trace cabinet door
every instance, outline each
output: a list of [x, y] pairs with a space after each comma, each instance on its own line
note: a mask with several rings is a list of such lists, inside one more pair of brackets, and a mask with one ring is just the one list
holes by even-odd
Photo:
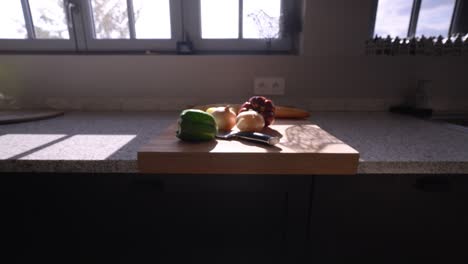
[[56, 188], [56, 194], [58, 213], [65, 223], [64, 229], [68, 234], [68, 240], [71, 245], [70, 250], [74, 255], [75, 260], [80, 263], [89, 261], [97, 263], [111, 262], [120, 263], [122, 259], [127, 257], [129, 244], [128, 236], [129, 224], [129, 198], [128, 191], [130, 179], [128, 175], [69, 175], [68, 179], [64, 180], [60, 180], [55, 184]]
[[457, 262], [461, 257], [450, 247], [455, 243], [451, 225], [460, 220], [457, 215], [457, 209], [454, 205], [453, 178], [432, 179], [421, 176], [369, 175], [352, 177], [317, 177], [312, 205], [311, 226], [311, 248], [310, 252], [313, 259], [323, 263], [349, 263], [350, 261], [384, 263], [440, 263], [447, 259], [452, 259]]
[[19, 263], [28, 263], [44, 259], [49, 263], [158, 263], [289, 263], [302, 252], [299, 241], [304, 237], [307, 224], [308, 192], [311, 184], [308, 177], [233, 176], [195, 176], [181, 177], [177, 176], [125, 175], [40, 174], [3, 176], [2, 193], [6, 194], [6, 205], [1, 207], [8, 225], [1, 237], [10, 245], [5, 249]]
[[[446, 214], [441, 215], [442, 219], [441, 221], [442, 225], [441, 231], [443, 232], [444, 236], [443, 235], [444, 240], [442, 241], [445, 245], [444, 250], [445, 255], [444, 258], [444, 262], [449, 263], [468, 263], [468, 254], [466, 249], [468, 248], [468, 175], [454, 175], [448, 177], [448, 187], [451, 193], [451, 200], [449, 205], [445, 209]], [[436, 178], [434, 178], [435, 184], [446, 184], [446, 182]]]
[[7, 241], [13, 251], [5, 250], [12, 254], [17, 263], [30, 263], [39, 260], [45, 260], [49, 263], [66, 263], [101, 262], [118, 260], [120, 255], [124, 255], [127, 241], [126, 237], [128, 204], [127, 193], [127, 180], [125, 176], [113, 175], [105, 176], [101, 175], [45, 174], [15, 174], [2, 177], [5, 181], [8, 177], [9, 207], [4, 213], [10, 224], [9, 229], [10, 237], [14, 241]]
[[437, 263], [466, 263], [467, 259], [458, 251], [454, 247], [457, 243], [456, 235], [453, 231], [459, 221], [456, 203], [456, 192], [455, 194], [456, 180], [454, 177], [447, 175], [429, 175], [425, 176], [403, 175], [400, 178], [400, 186], [399, 190], [400, 200], [396, 223], [400, 228], [399, 234], [403, 238], [399, 241], [400, 245], [401, 255], [412, 262]]
[[206, 184], [201, 176], [199, 186], [195, 186], [180, 188], [156, 177], [145, 176], [140, 181], [134, 184], [131, 191], [130, 221], [132, 241], [131, 255], [137, 256], [139, 261], [147, 260], [151, 262], [160, 261], [167, 263], [200, 262], [207, 263], [277, 263], [282, 258], [285, 227], [285, 210], [286, 196], [284, 192], [273, 192], [236, 189], [226, 190], [217, 189], [207, 190], [201, 186]]

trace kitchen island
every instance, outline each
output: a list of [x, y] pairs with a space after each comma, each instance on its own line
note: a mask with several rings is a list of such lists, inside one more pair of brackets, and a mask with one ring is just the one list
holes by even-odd
[[[62, 172], [137, 173], [137, 151], [161, 133], [177, 119], [178, 113], [174, 112], [134, 113], [110, 112], [72, 112], [54, 119], [11, 125], [0, 125], [0, 172]], [[468, 173], [468, 133], [455, 129], [450, 125], [387, 113], [373, 112], [313, 112], [310, 121], [349, 145], [360, 153], [359, 174], [426, 173], [435, 174], [456, 173]]]
[[138, 173], [136, 152], [176, 121], [178, 113], [95, 113], [73, 112], [57, 118], [21, 124], [0, 126], [0, 169], [2, 178], [1, 193], [6, 195], [2, 206], [6, 222], [4, 239], [9, 241], [8, 251], [21, 263], [37, 259], [68, 263], [113, 261], [117, 263], [148, 262], [174, 263], [203, 261], [210, 263], [338, 263], [362, 262], [383, 263], [442, 263], [467, 263], [464, 249], [468, 244], [467, 210], [468, 198], [468, 134], [445, 124], [385, 113], [312, 113], [310, 121], [358, 151], [360, 158], [357, 175], [166, 175]]

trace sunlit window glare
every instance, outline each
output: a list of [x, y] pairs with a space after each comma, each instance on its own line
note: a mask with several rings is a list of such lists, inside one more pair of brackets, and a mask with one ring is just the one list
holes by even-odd
[[269, 38], [278, 38], [280, 29], [281, 4], [281, 0], [243, 0], [243, 37], [246, 38], [262, 39]]
[[239, 35], [239, 0], [201, 0], [201, 14], [202, 38], [207, 39], [236, 39]]
[[[239, 22], [239, 0], [201, 0], [201, 33], [203, 39], [238, 39], [240, 27]], [[242, 14], [243, 22], [241, 26], [243, 31], [243, 38], [263, 39], [279, 37], [281, 9], [281, 0], [244, 0]], [[135, 23], [135, 34], [137, 39], [172, 39], [170, 0], [133, 0], [133, 7]], [[92, 16], [94, 28], [94, 38], [99, 39], [130, 39], [130, 33], [127, 0], [91, 0]], [[36, 38], [41, 39], [70, 39], [64, 2], [60, 0], [29, 0], [32, 19]], [[6, 1], [0, 10], [0, 22], [2, 26], [0, 30], [0, 38], [28, 38], [22, 8], [21, 1]]]
[[[235, 39], [239, 38], [239, 0], [201, 0], [201, 13], [202, 35], [202, 39]], [[281, 0], [243, 0], [242, 21], [243, 38], [250, 39], [271, 39], [279, 37], [280, 27], [281, 5]]]
[[33, 21], [35, 34], [36, 38], [41, 39], [69, 39], [69, 34], [63, 1], [51, 0], [29, 0], [31, 14]]
[[445, 37], [448, 35], [451, 21], [455, 6], [456, 0], [422, 0], [416, 34], [418, 36], [437, 36], [441, 35]]
[[[414, 1], [410, 0], [378, 0], [378, 6], [374, 34], [384, 37], [388, 35], [392, 37], [407, 37], [409, 29], [412, 10]], [[440, 36], [438, 35], [447, 36], [448, 34], [455, 6], [456, 0], [422, 0], [417, 23], [416, 32], [416, 36]]]
[[133, 0], [135, 23], [136, 39], [171, 39], [171, 28], [170, 5], [170, 0]]
[[[171, 39], [170, 0], [133, 0], [133, 13], [135, 25], [135, 33], [137, 39]], [[94, 21], [95, 35], [96, 39], [130, 39], [130, 33], [127, 0], [92, 0], [92, 5]]]
[[95, 38], [99, 39], [126, 39], [130, 38], [130, 34], [128, 21], [127, 2], [126, 0], [91, 0], [92, 8], [94, 21]]
[[385, 36], [389, 35], [393, 37], [406, 37], [408, 33], [411, 15], [413, 4], [413, 0], [379, 0], [378, 4], [375, 27], [374, 35]]
[[0, 38], [7, 39], [27, 39], [27, 34], [22, 8], [21, 1], [2, 1], [2, 6], [0, 9]]

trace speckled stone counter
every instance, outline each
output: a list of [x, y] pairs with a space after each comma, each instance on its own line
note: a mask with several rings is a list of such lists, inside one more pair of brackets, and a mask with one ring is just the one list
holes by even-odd
[[315, 113], [311, 119], [325, 130], [342, 140], [359, 151], [360, 155], [359, 173], [364, 174], [384, 173], [395, 174], [415, 173], [428, 174], [468, 174], [468, 128], [406, 116], [381, 112], [366, 113], [362, 112], [330, 112], [328, 113]]
[[10, 125], [0, 125], [0, 171], [27, 172], [97, 172], [102, 173], [125, 172], [137, 172], [136, 158], [138, 149], [144, 144], [156, 136], [177, 119], [177, 113], [173, 112], [141, 113], [107, 112], [68, 112], [63, 116], [46, 120]]
[[[17, 124], [0, 126], [0, 172], [55, 172], [130, 173], [137, 172], [137, 151], [144, 144], [156, 136], [177, 119], [178, 112], [133, 113], [113, 112], [71, 112], [53, 119]], [[358, 150], [361, 155], [359, 170], [360, 174], [451, 173], [461, 173], [468, 174], [468, 129], [460, 129], [450, 125], [387, 113], [371, 112], [313, 112], [311, 121]]]

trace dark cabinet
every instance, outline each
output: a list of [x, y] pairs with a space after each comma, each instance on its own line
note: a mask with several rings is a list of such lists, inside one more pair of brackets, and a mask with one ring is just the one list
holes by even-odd
[[468, 231], [468, 177], [462, 175], [456, 176], [392, 175], [291, 177], [287, 176], [228, 176], [136, 175], [104, 174], [94, 175], [72, 174], [14, 174], [2, 176], [1, 193], [3, 197], [1, 206], [3, 222], [2, 237], [5, 255], [23, 263], [46, 259], [50, 263], [101, 263], [105, 262], [124, 263], [173, 263], [202, 261], [208, 263], [297, 263], [301, 260], [312, 263], [467, 263]]
[[465, 254], [467, 230], [466, 225], [466, 212], [468, 207], [466, 201], [466, 184], [463, 176], [368, 175], [352, 177], [316, 177], [312, 207], [309, 253], [313, 260], [323, 263], [371, 262], [376, 263], [466, 263], [468, 259]]
[[256, 191], [252, 189], [243, 190], [235, 187], [223, 191], [218, 189], [214, 186], [210, 188], [204, 187], [207, 183], [205, 177], [201, 177], [197, 188], [193, 185], [179, 186], [169, 180], [163, 181], [147, 176], [135, 181], [130, 193], [129, 228], [132, 243], [130, 247], [131, 255], [142, 261], [148, 259], [174, 263], [182, 263], [197, 260], [215, 263], [241, 263], [262, 262], [266, 260], [271, 263], [275, 263], [282, 255], [282, 250], [286, 218], [285, 211], [286, 201], [284, 192], [274, 192]]
[[195, 176], [115, 175], [50, 174], [46, 175], [15, 174], [3, 176], [9, 206], [2, 206], [11, 230], [2, 238], [10, 243], [9, 251], [19, 264], [39, 260], [46, 260], [50, 263], [132, 263], [185, 263], [189, 262], [218, 263], [283, 263], [287, 261], [288, 239], [305, 233], [307, 221], [308, 193], [307, 176], [296, 181], [281, 177], [251, 176]]
[[[112, 175], [96, 177], [92, 175], [41, 175], [30, 174], [26, 175], [14, 175], [2, 177], [8, 188], [9, 201], [11, 208], [5, 213], [6, 219], [12, 219], [8, 237], [16, 242], [10, 247], [14, 252], [13, 257], [19, 263], [28, 263], [32, 261], [43, 260], [53, 263], [67, 263], [98, 262], [115, 260], [125, 251], [128, 244], [128, 235], [126, 231], [128, 224], [128, 182], [126, 177]], [[7, 253], [13, 253], [7, 249]]]

